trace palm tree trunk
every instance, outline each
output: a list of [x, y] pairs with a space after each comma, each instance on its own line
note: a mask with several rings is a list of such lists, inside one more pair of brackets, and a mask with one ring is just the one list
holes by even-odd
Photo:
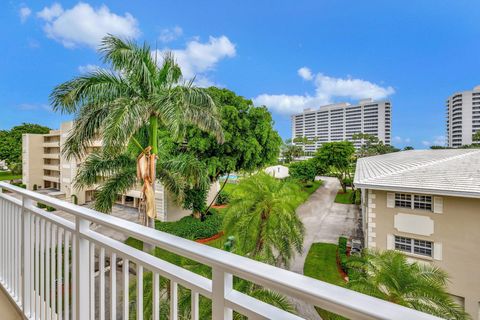
[[219, 191], [217, 193], [213, 199], [210, 203], [205, 212], [208, 213], [211, 208], [221, 192], [222, 192], [225, 186], [228, 181], [229, 177], [229, 173], [227, 173], [227, 176]]
[[[150, 141], [150, 145], [152, 148], [151, 154], [155, 155], [154, 174], [152, 178], [152, 186], [154, 198], [155, 196], [156, 172], [157, 159], [158, 153], [158, 118], [155, 116], [150, 116], [150, 136], [149, 134]], [[155, 226], [154, 220], [153, 218], [151, 222], [150, 220], [147, 216], [147, 226], [151, 224], [154, 229]], [[157, 207], [156, 210], [158, 210]]]

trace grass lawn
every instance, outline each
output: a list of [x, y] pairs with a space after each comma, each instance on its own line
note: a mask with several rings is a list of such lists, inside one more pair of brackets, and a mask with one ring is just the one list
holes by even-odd
[[[336, 285], [342, 285], [345, 283], [338, 270], [336, 259], [337, 245], [326, 243], [313, 243], [308, 254], [304, 266], [304, 275], [323, 281]], [[345, 318], [322, 309], [315, 307], [322, 319], [327, 320], [347, 320]]]
[[[347, 193], [343, 193], [343, 190], [339, 190], [336, 195], [335, 200], [336, 203], [349, 204], [353, 204], [352, 200], [353, 198], [353, 193], [351, 189], [347, 189]], [[360, 204], [361, 199], [359, 190], [356, 190], [356, 204]]]
[[306, 258], [304, 266], [304, 274], [313, 278], [333, 284], [340, 285], [344, 283], [344, 282], [338, 270], [336, 259], [337, 245], [326, 243], [313, 243]]
[[319, 180], [313, 182], [307, 186], [302, 186], [302, 189], [306, 195], [305, 200], [319, 188], [323, 183], [323, 181]]
[[5, 180], [10, 180], [21, 179], [22, 177], [22, 175], [15, 175], [13, 174], [9, 171], [0, 171], [0, 181]]
[[125, 245], [126, 244], [134, 248], [139, 250], [143, 250], [143, 241], [140, 240], [132, 237], [130, 237], [125, 241]]

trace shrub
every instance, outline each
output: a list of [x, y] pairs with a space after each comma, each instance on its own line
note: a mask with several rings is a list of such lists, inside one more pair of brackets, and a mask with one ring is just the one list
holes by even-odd
[[223, 191], [221, 191], [218, 196], [216, 200], [216, 204], [219, 205], [223, 205], [228, 203], [229, 201], [229, 194], [227, 192]]
[[13, 185], [18, 187], [26, 189], [26, 185], [22, 183], [13, 183]]
[[208, 238], [217, 234], [222, 230], [223, 216], [215, 212], [205, 214], [204, 220], [202, 221], [191, 216], [184, 217], [178, 221], [172, 222], [167, 222], [155, 221], [155, 227], [157, 230], [165, 232], [185, 238], [193, 240]]
[[39, 202], [37, 204], [38, 209], [39, 208], [44, 209], [49, 212], [52, 212], [56, 210], [54, 207], [49, 206]]
[[344, 178], [343, 181], [344, 185], [348, 187], [351, 187], [353, 184], [353, 180], [350, 178]]
[[338, 253], [340, 265], [342, 269], [345, 273], [348, 273], [348, 269], [347, 262], [348, 264], [347, 249], [347, 238], [345, 237], [339, 237], [338, 246]]
[[302, 161], [291, 163], [289, 166], [289, 174], [291, 178], [299, 180], [303, 182], [312, 181], [314, 181], [316, 174], [316, 170], [314, 162], [311, 160], [305, 160], [307, 161]]

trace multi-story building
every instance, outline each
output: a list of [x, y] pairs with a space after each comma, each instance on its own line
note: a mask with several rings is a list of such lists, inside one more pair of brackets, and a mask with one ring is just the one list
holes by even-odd
[[391, 104], [387, 101], [374, 101], [371, 99], [365, 99], [356, 104], [340, 103], [323, 106], [318, 109], [305, 109], [303, 113], [292, 115], [292, 139], [299, 138], [306, 138], [311, 142], [302, 144], [305, 152], [313, 152], [323, 144], [327, 142], [348, 140], [353, 142], [357, 148], [361, 146], [362, 140], [353, 140], [352, 136], [357, 133], [364, 133], [372, 135], [387, 144], [391, 144]]
[[449, 149], [445, 150], [412, 150], [359, 159], [357, 162], [354, 185], [362, 190], [362, 215], [365, 245], [369, 248], [397, 250], [405, 253], [411, 260], [434, 264], [448, 273], [450, 280], [448, 287], [449, 293], [461, 304], [474, 320], [480, 320], [480, 276], [478, 269], [480, 262], [480, 251], [478, 247], [480, 240], [480, 150], [466, 149]]
[[[69, 201], [75, 202], [81, 205], [94, 200], [97, 186], [87, 189], [77, 189], [74, 185], [74, 179], [81, 164], [84, 159], [68, 159], [62, 155], [62, 148], [74, 123], [70, 121], [62, 123], [59, 130], [53, 130], [47, 134], [24, 134], [22, 138], [22, 152], [23, 182], [29, 190], [38, 190], [55, 197]], [[183, 209], [175, 203], [173, 196], [169, 195], [161, 184], [157, 183], [155, 187], [157, 214], [157, 219], [164, 221], [178, 220], [192, 212]], [[118, 204], [139, 208], [141, 196], [141, 185], [123, 194], [118, 196]], [[96, 140], [91, 143], [89, 153], [102, 147], [102, 140]], [[209, 194], [209, 200], [212, 200], [219, 184], [213, 184]]]
[[472, 138], [473, 134], [480, 130], [480, 86], [476, 86], [473, 90], [455, 93], [446, 100], [446, 127], [447, 147], [459, 147], [463, 145], [467, 145], [472, 143]]

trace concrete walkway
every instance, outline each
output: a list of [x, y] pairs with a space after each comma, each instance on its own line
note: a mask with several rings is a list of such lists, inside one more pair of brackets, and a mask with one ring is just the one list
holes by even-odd
[[[334, 201], [337, 191], [341, 188], [338, 179], [330, 177], [318, 177], [325, 182], [322, 186], [313, 193], [308, 200], [297, 209], [297, 214], [302, 221], [305, 227], [305, 236], [303, 246], [304, 250], [302, 254], [296, 254], [293, 259], [290, 266], [290, 270], [302, 274], [306, 257], [312, 244], [317, 242], [338, 243], [339, 236], [344, 235], [348, 237], [355, 236], [357, 229], [357, 222], [359, 214], [358, 206], [354, 205], [337, 204]], [[292, 299], [299, 315], [305, 319], [314, 320], [321, 319], [313, 306], [296, 299]]]

